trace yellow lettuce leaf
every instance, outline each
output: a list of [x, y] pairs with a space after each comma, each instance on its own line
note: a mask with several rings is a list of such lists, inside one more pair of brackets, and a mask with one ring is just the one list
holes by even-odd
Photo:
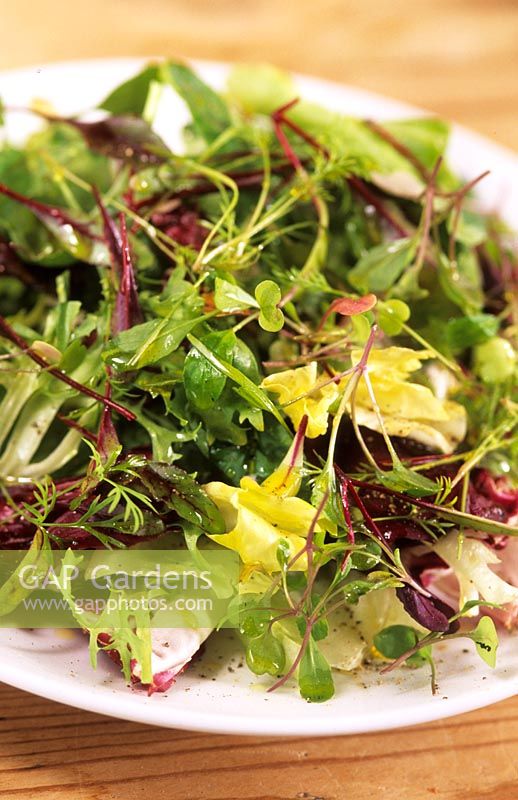
[[334, 383], [327, 383], [329, 378], [319, 378], [317, 372], [317, 363], [311, 361], [308, 365], [274, 374], [265, 378], [261, 385], [269, 391], [277, 394], [286, 414], [293, 422], [295, 427], [298, 427], [303, 417], [308, 416], [308, 424], [306, 434], [309, 438], [315, 438], [327, 432], [329, 409], [339, 395], [339, 387]]
[[[436, 397], [429, 387], [409, 381], [410, 374], [421, 368], [422, 362], [433, 357], [427, 350], [420, 351], [399, 347], [389, 347], [371, 352], [367, 366], [368, 374], [388, 435], [408, 437], [446, 453], [452, 452], [465, 436], [467, 421], [465, 409], [458, 403]], [[380, 426], [365, 381], [361, 378], [356, 392], [355, 413], [358, 424], [380, 432]], [[353, 364], [358, 363], [363, 351], [355, 350], [352, 354]]]
[[[210, 536], [214, 541], [239, 553], [244, 564], [249, 565], [255, 564], [270, 572], [278, 570], [277, 549], [281, 540], [286, 540], [290, 547], [290, 557], [294, 556], [303, 548], [307, 534], [317, 510], [311, 504], [297, 497], [281, 497], [269, 492], [250, 478], [243, 478], [239, 488], [231, 487], [219, 482], [211, 482], [205, 486], [207, 493], [222, 512], [228, 531], [224, 534]], [[294, 569], [303, 570], [308, 566], [305, 554], [294, 564]], [[317, 524], [317, 530], [322, 530], [322, 521]]]
[[[467, 428], [466, 410], [460, 404], [443, 397], [437, 397], [429, 387], [410, 380], [411, 374], [421, 368], [424, 361], [433, 358], [433, 354], [426, 350], [416, 351], [409, 348], [395, 346], [372, 351], [366, 368], [388, 435], [412, 438], [436, 450], [446, 453], [452, 452], [465, 437]], [[305, 366], [277, 373], [264, 379], [261, 386], [276, 394], [287, 415], [297, 427], [304, 416], [308, 417], [307, 437], [313, 438], [326, 433], [330, 408], [352, 378], [343, 378], [339, 385], [327, 382], [329, 378], [319, 376], [316, 361]], [[380, 432], [380, 424], [364, 380], [360, 379], [356, 392], [355, 411], [358, 424]], [[355, 366], [361, 360], [362, 350], [352, 351], [352, 362]]]
[[[221, 512], [227, 529], [227, 533], [210, 536], [214, 541], [237, 552], [245, 565], [259, 567], [269, 572], [278, 571], [277, 551], [279, 543], [284, 539], [289, 545], [291, 558], [301, 551], [317, 511], [311, 504], [295, 496], [299, 490], [303, 448], [300, 440], [297, 444], [298, 451], [294, 453], [294, 444], [279, 467], [261, 485], [249, 476], [242, 477], [239, 488], [219, 482], [207, 483], [204, 488]], [[315, 530], [335, 530], [335, 525], [321, 515]], [[303, 570], [308, 567], [305, 553], [293, 564], [293, 569]]]

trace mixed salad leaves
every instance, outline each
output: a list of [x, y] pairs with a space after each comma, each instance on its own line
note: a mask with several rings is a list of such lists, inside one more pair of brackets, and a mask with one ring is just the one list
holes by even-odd
[[[334, 695], [333, 670], [349, 670], [371, 661], [386, 671], [402, 664], [430, 667], [435, 687], [434, 645], [464, 635], [488, 664], [495, 664], [497, 637], [494, 621], [511, 629], [518, 618], [518, 540], [516, 338], [518, 329], [517, 262], [512, 233], [496, 216], [478, 212], [473, 190], [479, 179], [465, 183], [445, 162], [449, 126], [432, 117], [380, 124], [344, 116], [299, 99], [290, 77], [270, 67], [236, 66], [222, 95], [215, 92], [187, 66], [164, 61], [147, 67], [103, 99], [96, 115], [63, 118], [40, 103], [24, 112], [41, 116], [42, 128], [21, 147], [5, 142], [0, 151], [0, 548], [126, 548], [159, 541], [162, 547], [223, 547], [238, 552], [242, 566], [238, 602], [232, 607], [250, 670], [272, 676], [272, 689], [296, 677], [302, 698], [320, 702]], [[166, 690], [212, 631], [143, 631], [137, 623], [103, 632], [91, 625], [91, 651], [106, 650], [121, 662], [125, 674], [155, 690]], [[183, 152], [173, 151], [152, 127], [162, 95], [174, 91], [190, 112]]]

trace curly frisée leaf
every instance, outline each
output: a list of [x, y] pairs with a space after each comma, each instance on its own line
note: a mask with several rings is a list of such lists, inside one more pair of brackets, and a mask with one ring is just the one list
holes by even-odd
[[275, 471], [261, 485], [249, 476], [242, 477], [238, 488], [214, 480], [203, 487], [219, 508], [225, 520], [226, 534], [212, 538], [220, 544], [238, 552], [243, 563], [253, 568], [260, 568], [269, 573], [288, 569], [301, 571], [307, 569], [307, 559], [304, 549], [308, 532], [312, 527], [318, 534], [328, 530], [331, 534], [336, 534], [336, 525], [323, 514], [315, 521], [316, 508], [305, 500], [296, 496], [301, 485], [302, 445], [303, 437], [299, 431], [285, 457]]
[[308, 417], [307, 435], [310, 439], [325, 434], [328, 425], [329, 409], [338, 397], [339, 391], [336, 383], [330, 383], [325, 379], [319, 380], [317, 373], [317, 362], [313, 361], [306, 366], [273, 374], [263, 379], [262, 386], [270, 392], [277, 394], [286, 414], [297, 428], [304, 417]]
[[[382, 416], [386, 431], [391, 436], [408, 437], [446, 453], [452, 452], [457, 444], [464, 439], [467, 427], [467, 416], [464, 407], [453, 401], [437, 398], [429, 387], [410, 380], [411, 373], [419, 371], [424, 360], [432, 359], [432, 354], [425, 350], [417, 351], [407, 348], [391, 346], [372, 350], [368, 363], [368, 373], [376, 401]], [[354, 410], [358, 424], [374, 430], [380, 430], [380, 422], [367, 386], [362, 378], [356, 393]], [[357, 364], [361, 357], [361, 350], [352, 350], [353, 363]], [[415, 475], [416, 483], [422, 483], [422, 477]], [[431, 490], [429, 479], [427, 487]], [[400, 477], [404, 477], [402, 469]]]
[[[225, 520], [225, 534], [213, 537], [218, 544], [238, 552], [244, 564], [261, 568], [269, 572], [279, 572], [278, 550], [280, 542], [285, 542], [290, 549], [290, 560], [300, 553], [299, 557], [291, 569], [304, 570], [307, 566], [306, 556], [302, 552], [305, 542], [305, 538], [315, 516], [315, 508], [302, 498], [293, 496], [296, 492], [296, 486], [290, 486], [285, 494], [278, 494], [278, 489], [258, 484], [251, 477], [243, 477], [238, 488], [216, 481], [211, 482], [204, 487], [209, 496], [218, 507]], [[319, 531], [334, 527], [322, 518], [317, 526]]]

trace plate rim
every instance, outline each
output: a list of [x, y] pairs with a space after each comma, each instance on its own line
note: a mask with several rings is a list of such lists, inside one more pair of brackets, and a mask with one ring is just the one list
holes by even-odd
[[[476, 695], [474, 691], [468, 696], [474, 700], [467, 703], [465, 694], [449, 699], [446, 708], [440, 705], [441, 698], [423, 697], [422, 701], [405, 709], [403, 722], [392, 710], [380, 710], [374, 728], [371, 715], [355, 718], [355, 725], [341, 725], [333, 720], [333, 716], [304, 721], [295, 716], [280, 719], [274, 716], [250, 720], [228, 714], [221, 721], [214, 713], [180, 709], [167, 703], [168, 719], [149, 716], [149, 705], [110, 704], [112, 699], [102, 695], [89, 694], [84, 690], [75, 695], [73, 686], [59, 684], [57, 679], [38, 677], [28, 671], [19, 671], [16, 678], [8, 674], [0, 664], [0, 681], [13, 687], [61, 704], [109, 717], [159, 727], [204, 733], [249, 736], [288, 737], [324, 737], [368, 734], [400, 729], [438, 721], [494, 705], [518, 694], [518, 679], [514, 677], [514, 688], [510, 692], [503, 683], [497, 692], [493, 689]], [[122, 698], [131, 690], [121, 677], [120, 688], [114, 696]], [[304, 703], [297, 695], [297, 702]], [[271, 729], [273, 720], [276, 730]], [[164, 702], [172, 698], [164, 697]]]

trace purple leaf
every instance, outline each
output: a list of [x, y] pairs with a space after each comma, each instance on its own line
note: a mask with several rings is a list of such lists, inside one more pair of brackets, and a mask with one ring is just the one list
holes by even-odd
[[187, 209], [178, 208], [167, 212], [157, 211], [152, 214], [151, 221], [154, 226], [162, 230], [172, 239], [179, 244], [185, 246], [190, 246], [196, 250], [200, 250], [207, 236], [208, 231], [200, 224], [198, 215], [196, 211]]
[[378, 520], [377, 524], [382, 533], [384, 539], [389, 546], [393, 547], [401, 541], [404, 540], [416, 542], [423, 541], [431, 541], [433, 537], [421, 526], [409, 519], [401, 520]]
[[160, 163], [169, 152], [164, 142], [151, 128], [146, 121], [139, 117], [130, 115], [112, 116], [97, 122], [84, 122], [69, 118], [56, 120], [70, 125], [78, 130], [92, 149], [108, 157], [147, 164]]
[[[111, 408], [104, 406], [102, 410], [99, 428], [97, 436], [97, 445], [102, 458], [106, 462], [120, 447], [120, 443], [113, 421]], [[111, 385], [111, 371], [110, 367], [106, 367], [107, 377], [105, 391], [106, 398], [111, 399], [112, 388]]]
[[114, 313], [112, 319], [112, 328], [115, 328], [114, 334], [143, 322], [143, 317], [140, 305], [128, 238], [125, 217], [121, 212], [120, 217], [120, 235], [122, 247], [122, 269], [120, 277], [118, 291], [116, 296]]
[[112, 265], [113, 280], [116, 287], [116, 297], [111, 319], [111, 326], [112, 334], [115, 335], [142, 322], [143, 316], [140, 305], [128, 238], [125, 218], [124, 214], [120, 213], [120, 229], [109, 214], [97, 188], [93, 186], [93, 191], [102, 217], [104, 238], [109, 251]]
[[472, 477], [469, 486], [467, 511], [472, 514], [489, 519], [506, 522], [518, 513], [518, 489], [510, 487], [504, 479], [495, 480], [486, 469], [482, 469], [475, 472]]
[[410, 616], [429, 631], [440, 632], [452, 631], [454, 626], [450, 627], [450, 625], [448, 617], [453, 616], [455, 612], [444, 603], [437, 598], [433, 597], [426, 597], [409, 585], [404, 585], [396, 590], [397, 596]]
[[103, 224], [103, 233], [105, 241], [109, 251], [113, 270], [115, 275], [120, 277], [122, 270], [122, 240], [120, 231], [112, 218], [109, 214], [98, 189], [96, 186], [92, 186], [93, 193], [97, 204], [100, 211]]
[[103, 461], [107, 461], [112, 454], [120, 445], [112, 417], [112, 411], [108, 408], [104, 407], [102, 411], [97, 440], [97, 445]]

